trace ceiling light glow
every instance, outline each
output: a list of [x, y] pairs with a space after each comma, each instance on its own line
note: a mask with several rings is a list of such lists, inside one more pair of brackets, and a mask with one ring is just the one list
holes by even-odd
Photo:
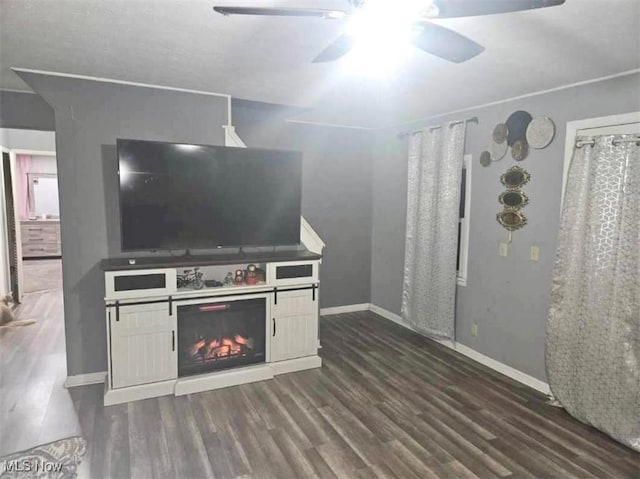
[[354, 46], [349, 55], [349, 68], [353, 73], [374, 76], [386, 75], [397, 69], [404, 61], [411, 52], [411, 37], [415, 32], [414, 23], [418, 20], [427, 16], [432, 16], [435, 8], [437, 16], [437, 9], [430, 0], [407, 0], [394, 2], [390, 0], [369, 0], [351, 17], [347, 32], [354, 38]]

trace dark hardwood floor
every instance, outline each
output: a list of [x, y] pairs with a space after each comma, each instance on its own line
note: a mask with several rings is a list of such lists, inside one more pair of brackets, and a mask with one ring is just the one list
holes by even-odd
[[38, 325], [0, 332], [0, 455], [75, 434], [82, 434], [90, 445], [84, 467], [87, 477], [282, 478], [338, 477], [343, 478], [500, 478], [640, 478], [640, 455], [571, 418], [563, 410], [546, 405], [544, 396], [439, 345], [368, 312], [327, 316], [321, 322], [323, 368], [280, 376], [274, 380], [181, 397], [165, 397], [103, 408], [101, 384], [68, 390], [61, 388], [65, 373], [61, 292], [31, 294], [20, 310], [20, 318], [38, 318]]

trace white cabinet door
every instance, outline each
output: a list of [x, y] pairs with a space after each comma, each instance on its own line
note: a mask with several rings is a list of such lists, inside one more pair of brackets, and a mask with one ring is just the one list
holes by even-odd
[[271, 361], [273, 362], [302, 357], [316, 355], [318, 343], [318, 290], [315, 291], [315, 300], [311, 290], [301, 290], [297, 291], [290, 291], [278, 292], [277, 297], [272, 297], [271, 311], [272, 315], [270, 341], [271, 339]]
[[112, 388], [118, 388], [177, 378], [177, 344], [175, 316], [169, 316], [169, 307], [167, 303], [142, 305], [120, 305], [118, 315], [115, 308], [109, 308], [108, 312], [110, 324]]

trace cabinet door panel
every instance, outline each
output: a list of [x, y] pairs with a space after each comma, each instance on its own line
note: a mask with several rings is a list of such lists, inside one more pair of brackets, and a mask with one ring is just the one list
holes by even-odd
[[318, 294], [317, 290], [314, 301], [311, 289], [298, 291], [277, 292], [277, 305], [274, 300], [271, 311], [273, 318], [271, 336], [271, 361], [279, 361], [314, 355], [317, 354], [318, 320]]
[[120, 306], [117, 321], [115, 309], [110, 311], [111, 339], [111, 355], [112, 387], [117, 388], [177, 378], [177, 363], [175, 329], [174, 319], [169, 313], [167, 304], [152, 304], [146, 305]]

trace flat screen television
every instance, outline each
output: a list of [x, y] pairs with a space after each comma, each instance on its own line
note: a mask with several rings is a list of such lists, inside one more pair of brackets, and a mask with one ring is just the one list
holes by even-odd
[[121, 246], [123, 251], [190, 249], [207, 249], [223, 247], [290, 245], [300, 243], [300, 224], [302, 157], [300, 152], [184, 144], [124, 139], [118, 139], [120, 216], [121, 222]]

